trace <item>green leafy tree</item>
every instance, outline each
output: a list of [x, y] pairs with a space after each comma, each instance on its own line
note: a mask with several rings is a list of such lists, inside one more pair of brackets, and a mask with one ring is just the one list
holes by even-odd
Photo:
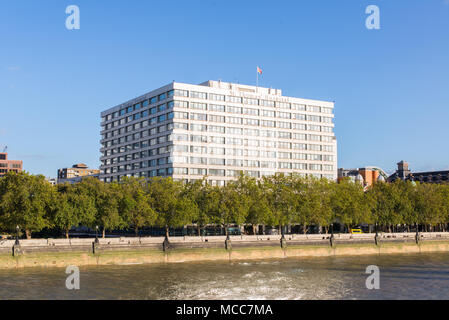
[[13, 231], [18, 226], [25, 231], [27, 239], [31, 238], [32, 232], [37, 232], [42, 230], [43, 228], [51, 226], [49, 216], [51, 209], [54, 190], [52, 186], [46, 181], [44, 176], [40, 175], [36, 176], [25, 172], [14, 173], [10, 172], [0, 179], [0, 219], [2, 223], [9, 231]]
[[240, 193], [238, 186], [235, 182], [228, 182], [224, 187], [213, 187], [212, 193], [217, 197], [218, 201], [216, 202], [217, 208], [212, 211], [214, 215], [212, 219], [216, 223], [222, 225], [225, 229], [225, 234], [228, 235], [228, 231], [229, 225], [234, 223], [240, 225], [245, 222], [249, 207], [249, 203], [246, 195]]
[[91, 225], [95, 218], [96, 208], [94, 199], [81, 188], [78, 185], [64, 184], [56, 186], [58, 191], [54, 200], [55, 204], [51, 220], [53, 225], [59, 229], [64, 230], [66, 238], [69, 238], [69, 231], [73, 226], [84, 225]]
[[269, 207], [272, 214], [273, 222], [277, 222], [281, 231], [284, 225], [285, 226], [292, 223], [295, 219], [297, 210], [297, 198], [294, 191], [291, 178], [281, 174], [277, 174], [269, 177], [264, 177], [264, 183], [266, 187], [266, 196]]
[[135, 234], [138, 237], [139, 229], [145, 226], [153, 225], [156, 221], [156, 214], [151, 205], [152, 205], [153, 199], [149, 196], [147, 181], [143, 178], [128, 177], [124, 179], [120, 183], [119, 207], [119, 211], [125, 224], [134, 228]]
[[263, 184], [261, 181], [257, 181], [253, 178], [249, 178], [245, 180], [244, 188], [246, 193], [249, 200], [249, 207], [246, 222], [252, 225], [253, 235], [257, 233], [256, 229], [259, 224], [267, 224], [269, 220], [271, 213], [269, 205], [267, 199], [265, 195], [265, 189]]
[[432, 231], [432, 227], [435, 226], [443, 221], [447, 223], [444, 218], [445, 218], [444, 199], [440, 190], [441, 186], [434, 184], [423, 183], [417, 185], [417, 189], [415, 195], [415, 207], [418, 212], [418, 219], [419, 223], [425, 226], [426, 231]]
[[102, 182], [94, 178], [85, 178], [79, 184], [79, 188], [90, 195], [94, 200], [96, 210], [95, 211], [95, 217], [92, 224], [87, 226], [93, 228], [96, 226], [102, 227], [102, 237], [104, 238], [107, 230], [113, 230], [122, 228], [126, 226], [125, 222], [119, 213], [120, 186], [117, 182], [107, 183]]
[[412, 182], [408, 181], [397, 180], [389, 186], [393, 189], [394, 200], [393, 198], [394, 212], [394, 217], [391, 222], [394, 226], [398, 224], [407, 224], [408, 231], [410, 229], [408, 225], [416, 223], [418, 219], [413, 200], [414, 194], [416, 188]]
[[193, 223], [196, 224], [198, 236], [202, 234], [201, 232], [203, 227], [212, 222], [213, 218], [218, 207], [218, 198], [216, 195], [215, 189], [204, 179], [201, 180], [197, 180], [186, 185], [185, 188], [184, 194], [191, 199], [195, 203], [198, 210]]
[[299, 195], [298, 204], [298, 210], [300, 217], [300, 222], [304, 225], [306, 230], [307, 225], [315, 225], [321, 228], [321, 226], [325, 226], [327, 233], [328, 227], [332, 222], [333, 214], [331, 203], [331, 199], [333, 188], [336, 185], [330, 183], [327, 179], [317, 179], [312, 177], [305, 180], [302, 184], [302, 188], [298, 189], [302, 191]]
[[149, 182], [149, 188], [151, 196], [153, 199], [153, 204], [157, 217], [156, 224], [166, 228], [166, 237], [169, 237], [169, 227], [181, 227], [191, 223], [196, 219], [198, 213], [198, 209], [194, 201], [193, 201], [184, 194], [184, 187], [182, 183], [178, 181], [174, 181], [170, 178], [154, 177]]
[[335, 187], [331, 197], [331, 201], [334, 219], [346, 226], [349, 231], [351, 226], [366, 222], [368, 222], [371, 218], [369, 214], [370, 208], [362, 186], [347, 179], [342, 179]]

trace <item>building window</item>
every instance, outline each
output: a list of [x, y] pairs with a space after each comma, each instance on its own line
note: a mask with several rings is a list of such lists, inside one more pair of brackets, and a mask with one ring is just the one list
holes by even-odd
[[260, 100], [260, 105], [270, 107], [275, 107], [275, 102], [270, 100]]
[[205, 103], [199, 103], [194, 102], [190, 103], [190, 108], [193, 109], [202, 110], [206, 111], [207, 109], [207, 104]]
[[198, 113], [190, 113], [190, 119], [192, 120], [207, 121], [207, 116], [206, 114]]
[[307, 105], [307, 111], [319, 113], [321, 112], [321, 108], [318, 106], [313, 106], [309, 105], [308, 107]]
[[207, 174], [207, 170], [203, 168], [191, 168], [190, 170], [190, 174], [195, 175], [205, 175]]
[[186, 101], [180, 101], [176, 100], [175, 102], [174, 100], [174, 107], [187, 108], [188, 108], [188, 102]]
[[184, 90], [176, 89], [174, 91], [174, 96], [187, 97], [189, 96], [188, 91]]
[[220, 112], [225, 112], [225, 107], [224, 105], [220, 105], [210, 104], [209, 107], [209, 111]]
[[225, 96], [223, 95], [218, 94], [214, 94], [210, 93], [209, 95], [209, 99], [211, 100], [220, 101], [225, 101]]
[[173, 170], [173, 174], [183, 175], [187, 175], [188, 173], [188, 168], [174, 168]]
[[207, 99], [207, 93], [201, 92], [191, 91], [190, 94], [191, 98], [206, 99]]
[[259, 100], [258, 99], [250, 98], [243, 98], [243, 103], [246, 104], [253, 105], [257, 105], [259, 104]]
[[212, 165], [225, 165], [225, 159], [221, 158], [210, 158], [209, 160], [209, 164]]
[[238, 103], [242, 103], [242, 99], [241, 97], [229, 96], [228, 95], [228, 100], [229, 102]]
[[209, 169], [209, 175], [214, 176], [225, 176], [225, 170], [223, 169]]
[[227, 108], [227, 112], [229, 113], [233, 113], [240, 114], [242, 113], [242, 109], [243, 108], [239, 107], [228, 106]]

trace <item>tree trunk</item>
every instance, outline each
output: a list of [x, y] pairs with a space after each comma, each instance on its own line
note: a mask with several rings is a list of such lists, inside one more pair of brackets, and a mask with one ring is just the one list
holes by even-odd
[[28, 240], [31, 239], [31, 231], [28, 229], [25, 230], [26, 234], [26, 237]]
[[256, 235], [256, 225], [254, 224], [252, 224], [252, 227], [253, 235]]
[[105, 238], [105, 228], [103, 228], [102, 233], [102, 238]]
[[198, 236], [201, 236], [201, 227], [198, 223], [197, 228]]
[[139, 230], [137, 226], [135, 228], [135, 236], [138, 237]]
[[69, 239], [69, 229], [66, 229], [65, 231], [66, 239]]
[[168, 239], [169, 237], [169, 227], [167, 224], [165, 228], [166, 230], [165, 229], [166, 233], [165, 235]]
[[327, 236], [329, 229], [329, 227], [327, 226], [325, 226], [325, 233]]
[[304, 223], [303, 228], [303, 234], [306, 234], [307, 232], [307, 227]]

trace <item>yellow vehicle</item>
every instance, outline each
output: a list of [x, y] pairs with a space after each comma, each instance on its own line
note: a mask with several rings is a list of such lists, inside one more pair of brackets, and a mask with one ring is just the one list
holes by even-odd
[[362, 229], [358, 228], [354, 228], [356, 229], [350, 229], [350, 233], [353, 234], [361, 234], [363, 233]]

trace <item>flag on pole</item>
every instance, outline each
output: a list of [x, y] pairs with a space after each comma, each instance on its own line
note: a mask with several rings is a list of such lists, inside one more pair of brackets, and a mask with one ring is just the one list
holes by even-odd
[[258, 74], [262, 74], [262, 70], [257, 66], [257, 72]]

